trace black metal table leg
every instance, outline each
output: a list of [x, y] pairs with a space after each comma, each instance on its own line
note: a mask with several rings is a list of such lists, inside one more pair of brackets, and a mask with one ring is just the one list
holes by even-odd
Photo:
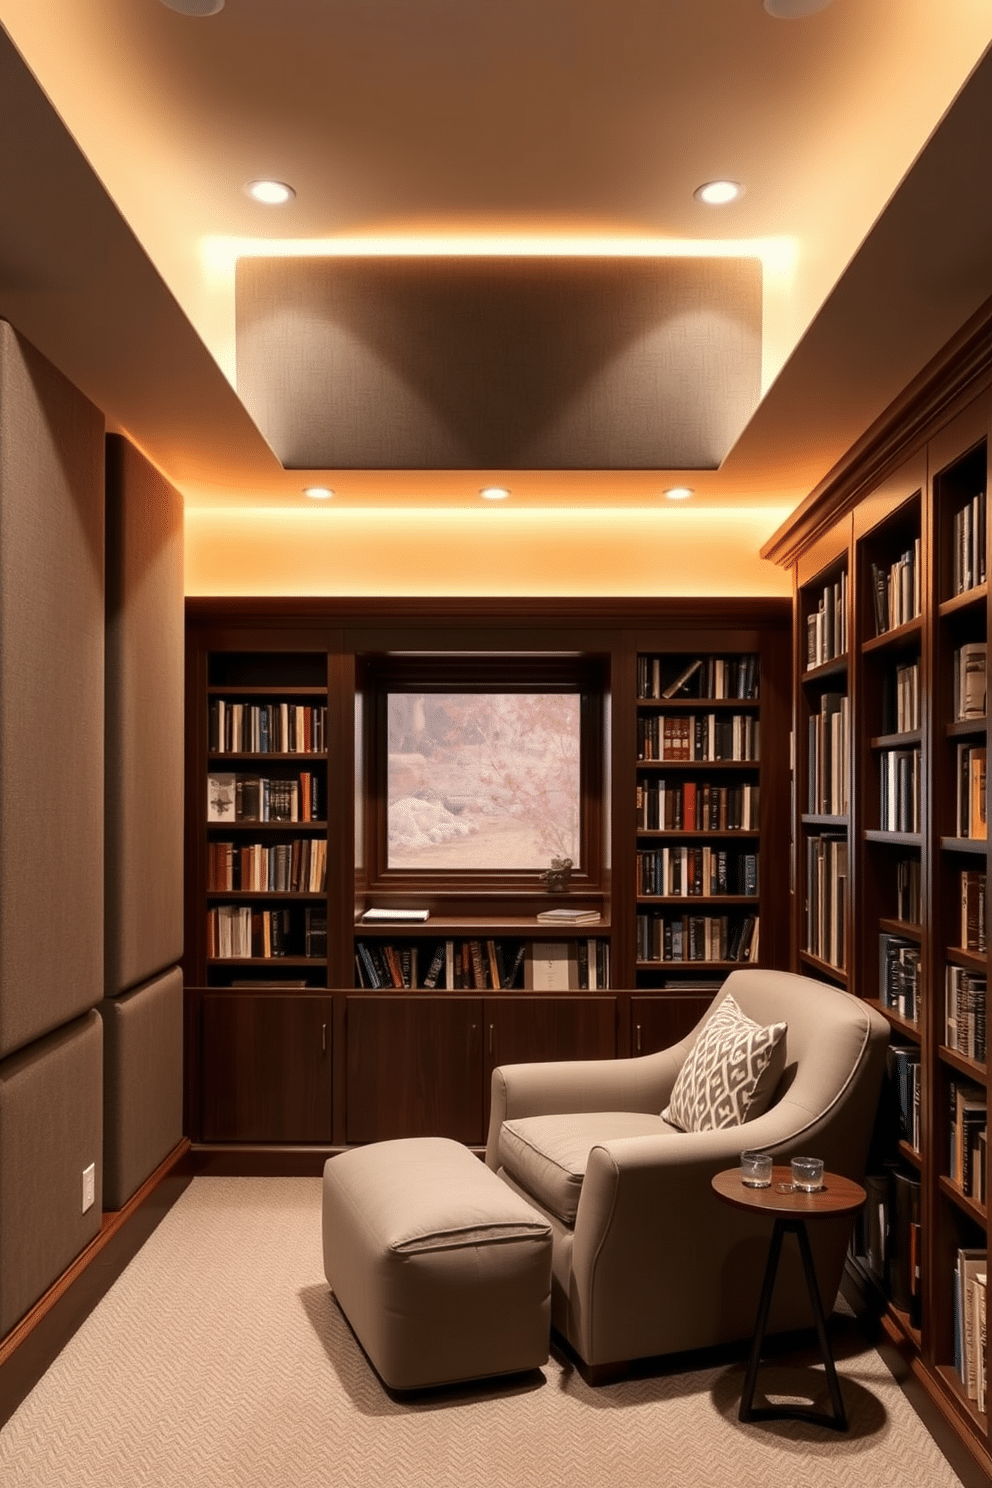
[[[770, 1419], [797, 1419], [843, 1431], [847, 1430], [848, 1422], [827, 1335], [825, 1319], [816, 1278], [806, 1225], [804, 1219], [776, 1218], [763, 1280], [753, 1343], [748, 1362], [738, 1419], [743, 1422]], [[755, 1408], [753, 1402], [763, 1343], [785, 1233], [795, 1233], [798, 1243], [833, 1410], [832, 1415], [797, 1406], [772, 1406]]]

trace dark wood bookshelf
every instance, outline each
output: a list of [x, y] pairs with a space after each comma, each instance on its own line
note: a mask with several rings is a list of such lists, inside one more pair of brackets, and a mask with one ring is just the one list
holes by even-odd
[[[961, 646], [988, 642], [990, 614], [988, 496], [992, 411], [992, 302], [834, 468], [762, 551], [793, 568], [796, 598], [793, 684], [796, 718], [794, 834], [795, 858], [793, 965], [842, 985], [835, 968], [817, 963], [804, 949], [806, 843], [833, 826], [806, 814], [807, 730], [825, 692], [842, 690], [848, 697], [853, 787], [845, 833], [849, 858], [847, 989], [881, 1011], [891, 1026], [894, 1043], [919, 1052], [919, 1149], [898, 1138], [888, 1105], [878, 1128], [875, 1184], [895, 1195], [892, 1170], [919, 1179], [920, 1318], [911, 1319], [887, 1300], [884, 1322], [906, 1361], [987, 1476], [992, 1477], [988, 1418], [968, 1397], [954, 1364], [955, 1278], [959, 1251], [987, 1246], [988, 1210], [947, 1175], [951, 1129], [950, 1090], [959, 1078], [989, 1092], [989, 1063], [948, 1047], [946, 971], [955, 966], [986, 980], [984, 1019], [988, 1023], [988, 955], [961, 948], [961, 872], [989, 872], [989, 842], [957, 836], [958, 746], [991, 747], [989, 716], [956, 718], [955, 680]], [[822, 676], [808, 667], [803, 622], [826, 584], [848, 573], [847, 661]], [[883, 751], [914, 750], [920, 783], [919, 832], [880, 831]], [[914, 950], [905, 972], [917, 976], [917, 1017], [910, 1021], [880, 1000], [880, 936], [894, 937]], [[907, 587], [900, 592], [901, 622], [879, 629], [877, 609], [891, 602], [891, 578], [897, 571]], [[917, 687], [920, 715], [912, 728], [896, 730], [893, 702], [910, 696]], [[900, 900], [915, 878], [921, 904], [911, 925], [901, 918]]]
[[[540, 1059], [625, 1057], [670, 1045], [695, 1025], [726, 973], [747, 962], [637, 962], [636, 913], [760, 915], [760, 965], [789, 966], [788, 922], [780, 911], [788, 896], [790, 602], [784, 599], [504, 600], [253, 598], [187, 600], [186, 709], [186, 1124], [199, 1156], [267, 1150], [290, 1171], [304, 1149], [320, 1152], [378, 1138], [435, 1133], [482, 1145], [494, 1064]], [[441, 674], [463, 687], [482, 664], [517, 688], [540, 672], [574, 676], [597, 721], [591, 748], [583, 743], [583, 854], [565, 896], [549, 895], [535, 870], [528, 874], [391, 869], [383, 849], [386, 789], [378, 754], [376, 712], [399, 668], [414, 690], [441, 691]], [[571, 986], [548, 993], [516, 984], [509, 988], [363, 986], [355, 962], [358, 945], [416, 959], [416, 977], [446, 943], [496, 942], [502, 952], [563, 942], [588, 959], [591, 941], [608, 953], [609, 986]], [[326, 889], [321, 895], [207, 889], [208, 843], [273, 843], [314, 835], [327, 839]], [[759, 894], [637, 900], [636, 854], [667, 843], [760, 852]], [[633, 820], [636, 785], [669, 773], [674, 779], [760, 787], [757, 820], [749, 829], [640, 831]], [[249, 704], [292, 701], [326, 705], [326, 748], [318, 752], [210, 751], [210, 709], [218, 699]], [[291, 934], [301, 934], [305, 909], [326, 909], [327, 957], [207, 958], [207, 911], [223, 905], [289, 911]], [[323, 818], [312, 822], [204, 821], [207, 773], [291, 776], [297, 770], [317, 775]], [[760, 720], [760, 760], [637, 761], [638, 718], [709, 714]], [[758, 656], [758, 697], [638, 699], [638, 656], [664, 656], [666, 667], [700, 658]], [[598, 908], [600, 920], [568, 927], [536, 921], [537, 911], [559, 905]], [[362, 923], [366, 908], [429, 909], [427, 921]]]

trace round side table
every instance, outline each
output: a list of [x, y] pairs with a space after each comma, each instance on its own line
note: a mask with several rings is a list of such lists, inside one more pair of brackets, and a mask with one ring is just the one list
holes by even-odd
[[[774, 1166], [770, 1187], [754, 1188], [743, 1185], [739, 1168], [723, 1170], [711, 1179], [713, 1191], [723, 1201], [739, 1209], [770, 1216], [774, 1222], [755, 1326], [755, 1333], [747, 1367], [738, 1419], [743, 1422], [767, 1419], [800, 1419], [844, 1431], [848, 1423], [826, 1331], [826, 1324], [811, 1253], [807, 1225], [814, 1220], [854, 1215], [866, 1201], [865, 1189], [853, 1181], [827, 1171], [824, 1175], [822, 1188], [811, 1193], [793, 1189], [789, 1166]], [[789, 1232], [797, 1238], [834, 1414], [830, 1415], [795, 1406], [753, 1407], [761, 1352], [785, 1234]]]

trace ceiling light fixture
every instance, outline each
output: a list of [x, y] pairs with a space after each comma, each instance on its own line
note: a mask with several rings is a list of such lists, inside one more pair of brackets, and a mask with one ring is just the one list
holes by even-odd
[[245, 189], [248, 195], [258, 202], [268, 205], [282, 205], [293, 199], [296, 193], [292, 187], [285, 183], [273, 180], [256, 180], [246, 184]]
[[494, 486], [490, 487], [482, 488], [479, 493], [481, 497], [488, 500], [495, 501], [502, 500], [508, 498], [510, 494], [509, 489]]
[[675, 501], [685, 500], [693, 496], [694, 492], [694, 488], [684, 487], [673, 487], [665, 490], [664, 494], [667, 499]]
[[723, 205], [742, 197], [745, 188], [739, 183], [728, 180], [718, 180], [705, 183], [697, 188], [692, 194], [695, 198], [709, 205]]
[[334, 491], [329, 488], [317, 486], [309, 486], [303, 489], [303, 494], [312, 499], [317, 500], [325, 500], [334, 497]]
[[171, 10], [184, 15], [198, 17], [206, 17], [216, 14], [224, 8], [225, 0], [161, 0], [161, 3]]
[[824, 10], [833, 0], [764, 0], [764, 8], [767, 13], [776, 18], [785, 19], [795, 19], [804, 17]]

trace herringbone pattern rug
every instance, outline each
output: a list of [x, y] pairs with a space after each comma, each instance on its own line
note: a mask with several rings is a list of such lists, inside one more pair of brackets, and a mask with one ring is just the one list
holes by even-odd
[[[858, 1488], [911, 1484], [915, 1488], [950, 1488], [958, 1482], [877, 1355], [841, 1331], [837, 1357], [853, 1429], [845, 1437], [794, 1422], [742, 1427], [735, 1418], [744, 1366], [732, 1363], [682, 1374], [657, 1374], [593, 1391], [567, 1363], [557, 1360], [510, 1388], [468, 1388], [406, 1402], [389, 1397], [371, 1370], [327, 1290], [320, 1255], [320, 1179], [196, 1179], [0, 1434], [0, 1483], [6, 1488], [322, 1488], [665, 1488]], [[793, 1359], [781, 1373], [782, 1390], [795, 1389], [797, 1373]]]

